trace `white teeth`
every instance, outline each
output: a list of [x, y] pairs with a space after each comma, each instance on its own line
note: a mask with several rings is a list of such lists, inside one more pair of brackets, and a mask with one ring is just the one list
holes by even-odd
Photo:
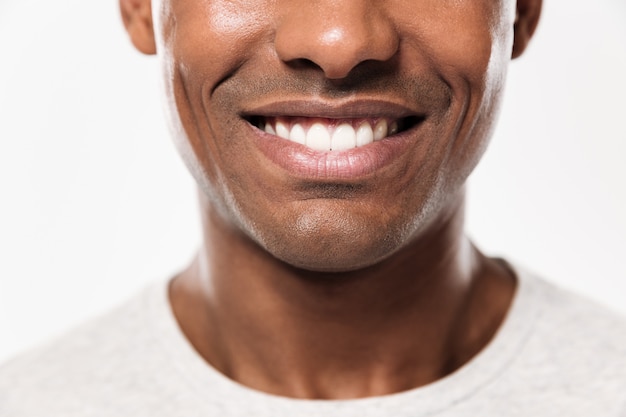
[[374, 141], [378, 141], [384, 139], [388, 134], [388, 125], [386, 120], [382, 119], [376, 125], [374, 129]]
[[341, 151], [363, 146], [379, 141], [389, 136], [397, 134], [399, 130], [398, 122], [381, 119], [374, 125], [370, 121], [361, 120], [357, 128], [356, 121], [348, 121], [337, 124], [333, 121], [329, 122], [317, 121], [306, 130], [306, 123], [298, 122], [291, 122], [280, 118], [276, 118], [271, 121], [266, 121], [262, 128], [266, 133], [301, 144], [318, 151]]
[[286, 124], [280, 121], [276, 121], [276, 135], [284, 139], [289, 139], [290, 133], [289, 129]]
[[331, 142], [331, 150], [344, 150], [354, 148], [356, 145], [356, 134], [353, 127], [349, 124], [343, 123], [336, 128], [333, 134]]
[[304, 145], [305, 145], [307, 136], [305, 131], [301, 124], [297, 123], [295, 124], [294, 124], [289, 135], [289, 139], [294, 142]]
[[357, 147], [369, 144], [374, 141], [374, 136], [372, 128], [369, 123], [365, 122], [359, 126], [356, 132], [356, 145]]
[[276, 133], [274, 129], [270, 123], [266, 123], [264, 127], [264, 131], [269, 134], [274, 135], [276, 135]]
[[307, 133], [306, 138], [306, 146], [315, 150], [322, 151], [331, 151], [331, 137], [326, 126], [320, 123], [314, 123], [310, 128]]

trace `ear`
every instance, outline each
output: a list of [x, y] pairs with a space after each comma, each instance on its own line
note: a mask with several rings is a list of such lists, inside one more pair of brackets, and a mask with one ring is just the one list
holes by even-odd
[[541, 12], [542, 4], [542, 0], [517, 0], [516, 15], [514, 26], [514, 43], [512, 53], [512, 58], [517, 58], [524, 52], [537, 26]]
[[156, 45], [153, 26], [151, 0], [119, 0], [122, 19], [125, 27], [134, 46], [141, 52], [145, 54], [151, 55], [156, 53]]

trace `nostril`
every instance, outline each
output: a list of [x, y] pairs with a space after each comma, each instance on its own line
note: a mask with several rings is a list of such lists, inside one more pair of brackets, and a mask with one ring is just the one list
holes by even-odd
[[286, 65], [293, 69], [310, 69], [321, 70], [321, 67], [313, 61], [309, 59], [303, 58], [296, 58], [298, 59], [293, 59], [285, 62]]

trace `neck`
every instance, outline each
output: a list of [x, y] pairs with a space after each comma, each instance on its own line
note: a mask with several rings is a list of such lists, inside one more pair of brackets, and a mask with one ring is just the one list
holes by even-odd
[[421, 236], [383, 262], [365, 269], [343, 273], [317, 273], [294, 268], [274, 258], [243, 236], [227, 230], [208, 206], [204, 206], [205, 243], [194, 263], [172, 283], [171, 292], [173, 309], [183, 331], [202, 356], [222, 373], [247, 386], [274, 394], [303, 398], [352, 398], [392, 393], [428, 384], [450, 373], [468, 361], [488, 343], [500, 324], [512, 297], [514, 282], [503, 267], [479, 254], [463, 235], [463, 206], [462, 197]]

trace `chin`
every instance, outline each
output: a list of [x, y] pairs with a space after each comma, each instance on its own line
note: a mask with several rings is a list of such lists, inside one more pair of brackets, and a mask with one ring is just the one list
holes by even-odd
[[394, 251], [382, 251], [380, 246], [369, 248], [360, 248], [356, 251], [346, 247], [333, 247], [319, 248], [315, 250], [311, 250], [310, 246], [304, 246], [300, 248], [290, 248], [290, 250], [283, 250], [273, 251], [275, 256], [283, 262], [295, 268], [313, 272], [328, 273], [345, 273], [360, 270], [375, 265], [390, 256]]
[[275, 228], [269, 233], [265, 233], [259, 240], [264, 249], [278, 259], [296, 268], [319, 272], [349, 272], [369, 267], [387, 258], [404, 246], [407, 227], [397, 224], [384, 224], [352, 215], [333, 216], [321, 219], [306, 212], [300, 216], [292, 227]]

